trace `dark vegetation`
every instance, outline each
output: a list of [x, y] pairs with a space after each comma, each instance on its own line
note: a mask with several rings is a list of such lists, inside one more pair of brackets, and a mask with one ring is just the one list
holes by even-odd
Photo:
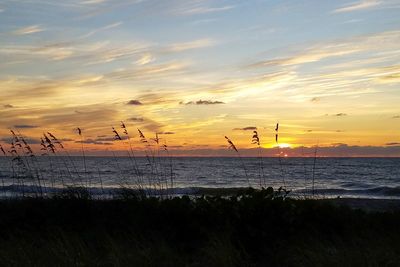
[[187, 196], [163, 199], [126, 193], [114, 200], [91, 200], [89, 195], [81, 191], [77, 193], [72, 189], [52, 198], [31, 198], [4, 200], [0, 202], [0, 266], [7, 266], [277, 266], [400, 266], [400, 212], [368, 213], [346, 207], [333, 206], [326, 202], [315, 200], [295, 200], [286, 197], [285, 192], [274, 192], [272, 188], [261, 190], [247, 190], [230, 197], [210, 196], [191, 198]]

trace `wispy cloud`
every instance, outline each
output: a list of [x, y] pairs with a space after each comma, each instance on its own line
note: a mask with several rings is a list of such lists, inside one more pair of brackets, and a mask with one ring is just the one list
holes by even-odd
[[[66, 41], [55, 41], [50, 43], [30, 44], [0, 44], [0, 56], [4, 56], [6, 62], [35, 63], [36, 66], [39, 61], [61, 61], [65, 60], [78, 66], [90, 66], [100, 64], [105, 64], [117, 61], [129, 60], [137, 65], [146, 65], [155, 61], [155, 57], [161, 57], [186, 51], [214, 46], [217, 42], [213, 39], [207, 38], [198, 39], [186, 42], [180, 42], [169, 44], [158, 44], [146, 41], [133, 41], [120, 43], [113, 40], [91, 41], [86, 41], [85, 38], [80, 37]], [[97, 29], [86, 35], [86, 37], [102, 30], [118, 27], [122, 23], [118, 22], [102, 28]]]
[[[237, 6], [231, 5], [215, 5], [210, 2], [211, 1], [203, 0], [197, 0], [193, 1], [184, 1], [178, 2], [174, 5], [170, 7], [172, 13], [178, 15], [188, 15], [186, 16], [194, 15], [198, 15], [212, 13], [221, 12], [225, 11], [230, 10], [236, 7]], [[215, 2], [218, 3], [218, 1]]]
[[233, 130], [250, 131], [248, 130], [257, 130], [257, 127], [251, 126], [247, 126], [249, 127], [239, 128], [234, 128]]
[[255, 63], [255, 64], [250, 65], [254, 67], [258, 67], [265, 66], [263, 67], [274, 66], [284, 66], [297, 65], [315, 62], [317, 62], [327, 58], [343, 56], [355, 53], [361, 51], [361, 49], [356, 47], [343, 47], [343, 45], [326, 45], [328, 46], [317, 47], [311, 48], [298, 54], [294, 56], [285, 58], [273, 59]]
[[396, 83], [400, 82], [400, 66], [398, 69], [391, 73], [389, 73], [386, 75], [380, 76], [378, 79], [379, 82], [382, 83]]
[[208, 38], [204, 38], [206, 39], [200, 39], [192, 41], [172, 44], [165, 48], [166, 51], [171, 52], [180, 52], [188, 50], [203, 48], [212, 46], [216, 44], [216, 41]]
[[138, 122], [143, 122], [144, 120], [144, 118], [140, 117], [133, 117], [128, 119], [129, 121]]
[[91, 36], [99, 32], [104, 31], [115, 28], [123, 24], [124, 23], [120, 21], [120, 22], [113, 23], [99, 28], [91, 31], [85, 35], [83, 36], [82, 37], [82, 38], [86, 38]]
[[[40, 144], [40, 142], [39, 138], [27, 137], [29, 136], [23, 135], [25, 142], [26, 142], [31, 145], [34, 144]], [[6, 143], [10, 143], [14, 140], [10, 137], [3, 137], [5, 138], [1, 138], [0, 141], [1, 143], [1, 141]]]
[[37, 33], [46, 30], [39, 25], [32, 25], [30, 26], [24, 27], [13, 31], [13, 34], [18, 35], [23, 35]]
[[173, 134], [172, 132], [168, 131], [164, 131], [164, 125], [162, 122], [154, 120], [148, 117], [132, 117], [127, 120], [126, 124], [129, 129], [129, 123], [132, 122], [134, 123], [135, 127], [140, 127], [141, 129], [145, 129], [153, 134], [153, 133], [164, 134]]
[[114, 144], [110, 141], [99, 141], [95, 139], [90, 138], [88, 139], [75, 141], [75, 143], [80, 143], [96, 145], [112, 145]]
[[88, 0], [80, 2], [85, 5], [94, 5], [103, 3], [107, 1], [108, 0]]
[[150, 63], [154, 61], [156, 59], [149, 53], [144, 53], [138, 60], [137, 59], [135, 63], [138, 65], [145, 65]]
[[[397, 44], [400, 40], [400, 31], [389, 31], [380, 33], [358, 36], [307, 47], [302, 51], [289, 56], [261, 61], [248, 65], [244, 68], [253, 71], [254, 67], [264, 70], [282, 70], [275, 80], [266, 81], [265, 88], [279, 88], [279, 92], [274, 93], [280, 95], [281, 99], [303, 102], [312, 100], [315, 104], [321, 98], [337, 96], [357, 97], [368, 94], [380, 92], [382, 86], [387, 84], [392, 85], [400, 82], [400, 70], [398, 65], [393, 65], [394, 60], [398, 57], [399, 48]], [[248, 79], [244, 84], [251, 88], [259, 88], [263, 85], [256, 86]], [[227, 89], [241, 89], [235, 84], [230, 84]], [[300, 68], [306, 64], [311, 64], [306, 68]], [[362, 58], [367, 60], [354, 60], [354, 58]], [[338, 66], [331, 62], [340, 62]], [[320, 105], [326, 105], [326, 101]]]
[[235, 6], [231, 5], [226, 5], [228, 6], [214, 7], [210, 7], [202, 6], [190, 8], [181, 11], [181, 14], [188, 15], [202, 14], [209, 13], [224, 11], [229, 10], [235, 8]]
[[397, 44], [400, 40], [400, 31], [388, 31], [379, 33], [357, 36], [355, 36], [350, 38], [317, 44], [307, 47], [290, 56], [274, 58], [254, 63], [247, 65], [250, 67], [263, 67], [286, 66], [300, 65], [309, 63], [318, 62], [327, 59], [337, 58], [349, 56], [369, 51], [375, 51], [381, 54], [384, 51], [391, 51], [399, 49]]
[[333, 13], [342, 13], [356, 11], [368, 9], [381, 5], [383, 3], [382, 1], [374, 0], [361, 0], [363, 1], [354, 2], [349, 4], [345, 6], [334, 10]]
[[199, 100], [197, 101], [191, 101], [184, 103], [185, 102], [181, 102], [181, 104], [190, 105], [212, 105], [221, 104], [225, 104], [225, 102], [220, 101], [204, 100]]
[[153, 80], [157, 78], [170, 77], [174, 74], [182, 73], [186, 70], [187, 64], [179, 62], [172, 62], [168, 63], [153, 65], [146, 65], [139, 68], [124, 69], [118, 70], [105, 74], [104, 73], [104, 78], [109, 79], [114, 81], [121, 80], [139, 80], [143, 81], [148, 80]]
[[391, 142], [389, 143], [384, 144], [387, 146], [400, 146], [400, 142]]
[[58, 61], [66, 59], [76, 63], [80, 66], [91, 65], [111, 62], [117, 60], [134, 58], [152, 48], [145, 42], [132, 42], [120, 44], [112, 43], [106, 40], [94, 42], [83, 41], [82, 38], [78, 38], [67, 41], [55, 41], [50, 43], [36, 44], [16, 44], [12, 45], [8, 44], [0, 44], [0, 55], [7, 57], [14, 60], [23, 60], [26, 62], [33, 62], [37, 63], [38, 60], [45, 61]]
[[31, 125], [23, 124], [21, 125], [14, 125], [13, 127], [17, 129], [30, 129], [36, 128], [40, 127], [36, 125]]

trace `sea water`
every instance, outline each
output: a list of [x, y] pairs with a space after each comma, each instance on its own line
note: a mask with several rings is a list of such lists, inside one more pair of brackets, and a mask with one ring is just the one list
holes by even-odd
[[152, 158], [104, 157], [72, 157], [46, 157], [24, 158], [22, 162], [17, 162], [10, 157], [2, 157], [0, 161], [0, 188], [3, 196], [9, 196], [20, 195], [21, 191], [37, 190], [38, 182], [44, 188], [45, 192], [51, 192], [69, 186], [78, 186], [82, 185], [90, 189], [93, 194], [103, 194], [122, 187], [129, 188], [174, 188], [173, 193], [178, 194], [191, 194], [199, 188], [240, 188], [250, 186], [256, 188], [271, 186], [276, 189], [281, 187], [291, 191], [291, 195], [300, 196], [315, 195], [321, 197], [353, 197], [376, 198], [400, 198], [400, 158], [245, 158], [194, 158], [188, 157]]

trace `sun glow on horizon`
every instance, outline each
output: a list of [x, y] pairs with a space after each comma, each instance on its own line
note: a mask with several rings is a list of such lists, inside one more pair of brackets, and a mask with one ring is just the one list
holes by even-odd
[[280, 143], [274, 147], [285, 148], [290, 148], [294, 145], [287, 143]]

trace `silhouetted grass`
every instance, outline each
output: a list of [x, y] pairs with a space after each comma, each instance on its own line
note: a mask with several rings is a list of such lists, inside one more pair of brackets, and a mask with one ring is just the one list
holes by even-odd
[[94, 200], [69, 194], [51, 199], [23, 199], [5, 200], [0, 203], [0, 261], [2, 266], [400, 266], [400, 212], [369, 213], [344, 207], [333, 206], [323, 201], [311, 200], [295, 200], [286, 198], [269, 188], [261, 191], [249, 190], [230, 197], [203, 197], [194, 199], [187, 197], [164, 199], [136, 196], [130, 193], [129, 197], [112, 200]]

